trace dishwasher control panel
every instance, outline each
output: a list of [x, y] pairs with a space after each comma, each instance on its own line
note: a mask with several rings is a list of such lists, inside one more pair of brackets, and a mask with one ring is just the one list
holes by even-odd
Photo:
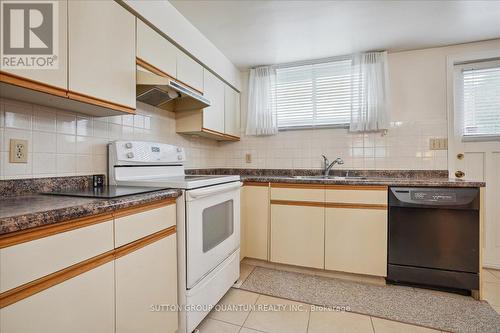
[[419, 202], [432, 202], [451, 203], [456, 202], [457, 198], [456, 193], [446, 192], [433, 191], [417, 190], [410, 190], [410, 196], [412, 200]]
[[479, 205], [479, 190], [476, 188], [453, 188], [409, 187], [391, 187], [389, 193], [389, 206], [410, 207], [418, 208], [423, 207], [447, 208], [460, 209], [478, 209]]

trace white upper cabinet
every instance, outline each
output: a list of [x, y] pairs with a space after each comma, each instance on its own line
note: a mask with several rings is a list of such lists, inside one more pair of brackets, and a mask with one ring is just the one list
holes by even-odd
[[213, 74], [206, 70], [204, 70], [204, 85], [205, 89], [204, 96], [211, 101], [211, 106], [203, 109], [203, 128], [204, 128], [221, 133], [224, 133], [224, 118], [225, 106], [224, 102], [225, 94], [225, 84]]
[[157, 68], [168, 75], [175, 78], [177, 74], [176, 62], [178, 49], [166, 39], [138, 18], [137, 21], [137, 57], [140, 59]]
[[240, 137], [240, 94], [227, 85], [225, 85], [225, 134], [231, 135], [236, 137]]
[[178, 49], [177, 56], [177, 74], [176, 78], [183, 83], [196, 90], [203, 92], [204, 89], [203, 84], [203, 80], [204, 70], [202, 66], [186, 54], [179, 50]]
[[96, 99], [109, 104], [129, 108], [133, 110], [136, 106], [135, 81], [136, 59], [135, 32], [135, 16], [114, 1], [69, 1], [68, 8], [69, 43], [69, 92], [70, 98], [77, 99], [91, 103], [99, 103], [91, 99]]
[[[8, 69], [4, 68], [0, 69], [4, 72], [13, 74], [20, 77], [58, 88], [63, 89], [62, 94], [64, 95], [67, 85], [67, 37], [68, 26], [67, 25], [67, 0], [63, 0], [52, 3], [57, 6], [57, 19], [58, 27], [57, 34], [53, 35], [58, 39], [53, 41], [53, 46], [57, 48], [54, 51], [58, 61], [57, 68], [53, 69]], [[51, 91], [51, 93], [56, 93], [55, 91]]]

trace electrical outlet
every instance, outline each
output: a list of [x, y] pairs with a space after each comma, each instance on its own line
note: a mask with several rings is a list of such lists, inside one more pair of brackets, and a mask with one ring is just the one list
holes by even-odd
[[246, 163], [252, 163], [252, 155], [250, 153], [246, 153], [245, 157]]
[[431, 138], [429, 141], [429, 146], [430, 150], [446, 150], [448, 147], [448, 139], [446, 138]]
[[10, 155], [9, 162], [12, 163], [27, 163], [28, 147], [28, 142], [27, 140], [15, 139], [10, 139]]

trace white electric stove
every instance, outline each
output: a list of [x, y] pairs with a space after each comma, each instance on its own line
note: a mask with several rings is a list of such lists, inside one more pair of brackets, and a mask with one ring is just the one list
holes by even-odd
[[186, 159], [183, 148], [160, 143], [137, 141], [114, 141], [109, 146], [109, 185], [145, 186], [178, 188], [182, 190], [182, 194], [177, 200], [178, 283], [179, 287], [178, 300], [181, 310], [179, 318], [179, 333], [191, 333], [224, 295], [239, 277], [240, 223], [240, 189], [241, 185], [239, 176], [185, 175], [184, 163]]

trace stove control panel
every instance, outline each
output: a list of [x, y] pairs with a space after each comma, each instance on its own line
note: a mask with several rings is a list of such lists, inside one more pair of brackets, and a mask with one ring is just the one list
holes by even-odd
[[109, 145], [110, 153], [110, 161], [113, 161], [114, 165], [127, 164], [131, 163], [132, 164], [142, 163], [147, 164], [162, 164], [166, 165], [171, 164], [182, 164], [186, 159], [185, 152], [182, 147], [175, 146], [162, 143], [139, 141], [114, 141]]

